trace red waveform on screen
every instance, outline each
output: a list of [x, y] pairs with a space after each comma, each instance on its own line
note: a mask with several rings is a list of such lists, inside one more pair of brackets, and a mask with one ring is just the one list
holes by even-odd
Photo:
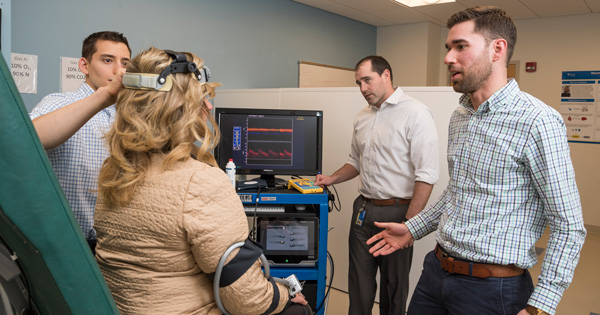
[[258, 151], [250, 150], [248, 152], [247, 156], [248, 158], [257, 159], [290, 159], [292, 158], [292, 154], [286, 150], [283, 150], [283, 152], [277, 152], [273, 150], [267, 150], [266, 152], [260, 149]]
[[293, 130], [291, 129], [286, 129], [268, 128], [248, 128], [248, 132], [275, 132], [288, 133], [292, 133]]

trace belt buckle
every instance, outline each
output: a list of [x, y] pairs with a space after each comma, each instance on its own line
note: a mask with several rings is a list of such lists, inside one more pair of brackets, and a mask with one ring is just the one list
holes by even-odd
[[454, 267], [454, 258], [450, 256], [440, 248], [440, 252], [441, 256], [440, 260], [442, 268], [447, 272], [451, 274], [455, 274]]

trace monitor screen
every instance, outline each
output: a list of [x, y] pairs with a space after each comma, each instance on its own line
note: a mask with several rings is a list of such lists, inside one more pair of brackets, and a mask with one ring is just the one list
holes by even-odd
[[323, 112], [314, 110], [253, 109], [233, 108], [215, 108], [215, 117], [222, 135], [219, 145], [215, 150], [215, 157], [220, 168], [225, 169], [228, 159], [233, 159], [237, 174], [252, 174], [259, 175], [268, 181], [273, 180], [275, 175], [315, 175], [321, 173], [322, 167], [322, 152]]
[[319, 221], [317, 217], [297, 218], [273, 218], [261, 217], [258, 221], [259, 226], [258, 233], [258, 239], [263, 248], [266, 257], [270, 265], [285, 265], [314, 266], [318, 258]]

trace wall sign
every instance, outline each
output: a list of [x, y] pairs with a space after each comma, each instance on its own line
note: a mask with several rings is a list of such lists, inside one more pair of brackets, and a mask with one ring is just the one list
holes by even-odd
[[31, 55], [15, 53], [11, 53], [11, 70], [13, 78], [18, 89], [20, 93], [37, 94], [37, 70], [38, 55]]
[[567, 130], [568, 141], [583, 142], [600, 143], [600, 71], [563, 71], [562, 76], [561, 95], [560, 112], [564, 119]]
[[60, 91], [64, 93], [65, 92], [75, 91], [78, 90], [82, 83], [86, 81], [86, 77], [79, 68], [78, 63], [80, 58], [60, 57]]

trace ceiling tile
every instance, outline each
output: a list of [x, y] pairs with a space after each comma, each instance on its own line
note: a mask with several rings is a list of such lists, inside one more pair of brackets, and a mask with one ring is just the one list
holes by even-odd
[[541, 17], [545, 17], [565, 15], [591, 13], [591, 12], [584, 0], [567, 0], [569, 1], [561, 0], [521, 0], [522, 3]]
[[341, 4], [326, 7], [327, 11], [347, 17], [361, 22], [370, 24], [376, 26], [386, 26], [395, 24], [394, 22], [385, 20], [373, 15]]
[[388, 10], [396, 11], [401, 10], [406, 10], [408, 11], [412, 9], [406, 7], [395, 2], [391, 0], [372, 0], [368, 1], [360, 0], [334, 0], [337, 1], [345, 1], [343, 4], [365, 12], [374, 12]]
[[[538, 17], [536, 13], [531, 10], [526, 6], [519, 0], [486, 0], [485, 5], [495, 6], [500, 8], [507, 12], [508, 15], [514, 20], [521, 19], [534, 18]], [[457, 2], [462, 3], [466, 8], [482, 5], [482, 0], [457, 0]]]
[[330, 0], [295, 0], [293, 1], [312, 6], [319, 8], [323, 8], [324, 7], [339, 4]]
[[446, 4], [441, 4], [423, 7], [409, 8], [388, 0], [293, 0], [298, 2], [376, 26], [385, 26], [428, 21], [443, 26], [451, 15], [466, 8], [481, 5], [491, 5], [499, 7], [506, 11], [514, 20], [565, 15], [582, 14], [593, 12], [600, 12], [600, 0], [456, 0], [458, 3]]
[[585, 1], [591, 10], [596, 13], [600, 13], [600, 0], [585, 0]]
[[442, 21], [436, 21], [432, 18], [426, 16], [419, 12], [414, 10], [402, 11], [386, 10], [374, 12], [372, 14], [381, 18], [387, 20], [394, 22], [394, 24], [404, 24], [421, 22], [428, 21], [438, 24]]
[[460, 3], [443, 3], [441, 4], [433, 5], [417, 7], [413, 8], [417, 11], [421, 13], [438, 21], [441, 21], [442, 25], [445, 25], [447, 20], [454, 14], [458, 12], [467, 8], [467, 7]]

